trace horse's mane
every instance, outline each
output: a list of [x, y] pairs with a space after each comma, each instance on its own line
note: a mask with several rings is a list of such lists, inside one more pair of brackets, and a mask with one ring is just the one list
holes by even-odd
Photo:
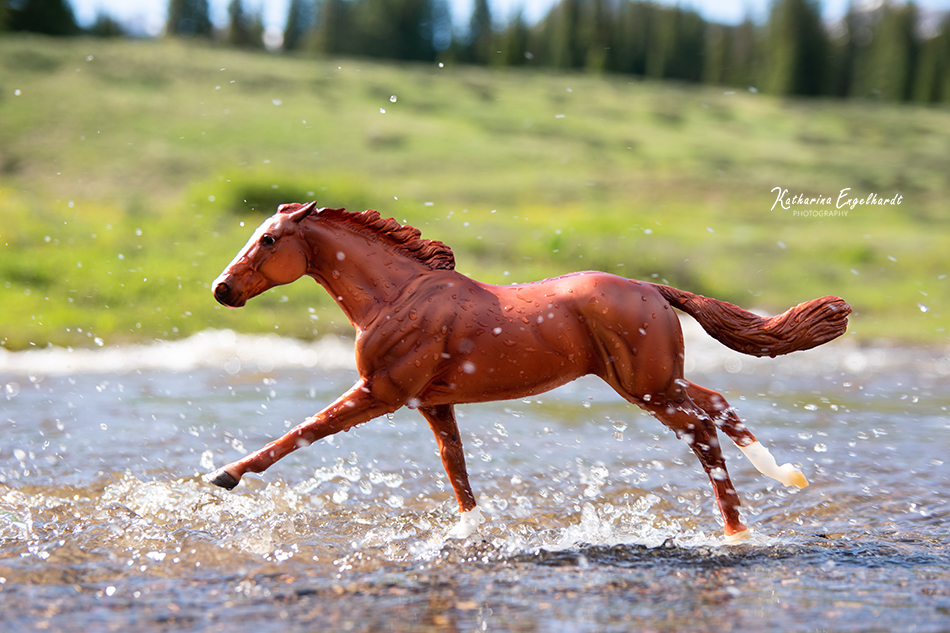
[[450, 247], [440, 241], [421, 238], [421, 231], [413, 226], [400, 224], [393, 218], [383, 219], [377, 211], [349, 212], [342, 208], [324, 208], [310, 216], [316, 221], [330, 221], [343, 224], [359, 232], [370, 234], [385, 241], [407, 256], [416, 260], [431, 269], [455, 270], [454, 254]]

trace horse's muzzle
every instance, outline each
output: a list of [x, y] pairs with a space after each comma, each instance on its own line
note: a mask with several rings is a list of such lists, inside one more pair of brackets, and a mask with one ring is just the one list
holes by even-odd
[[216, 281], [213, 287], [213, 294], [216, 300], [224, 306], [234, 308], [244, 306], [244, 301], [236, 301], [232, 294], [232, 287], [225, 281]]

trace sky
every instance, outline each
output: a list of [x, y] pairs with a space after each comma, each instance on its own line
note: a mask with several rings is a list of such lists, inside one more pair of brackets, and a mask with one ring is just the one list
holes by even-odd
[[[101, 11], [139, 33], [158, 35], [164, 25], [168, 0], [70, 0], [80, 24], [89, 26]], [[764, 21], [771, 0], [660, 0], [659, 4], [676, 5], [697, 10], [706, 20], [726, 24], [738, 24], [749, 14], [756, 21]], [[495, 19], [505, 21], [517, 9], [522, 8], [527, 22], [532, 23], [542, 18], [557, 0], [488, 0]], [[283, 29], [290, 0], [244, 0], [245, 10], [261, 10], [265, 27]], [[850, 0], [825, 0], [822, 4], [825, 21], [834, 21], [845, 14]], [[455, 24], [465, 24], [471, 12], [473, 0], [448, 0]], [[228, 0], [209, 0], [212, 21], [221, 26], [226, 25]], [[924, 9], [950, 10], [950, 0], [916, 0], [917, 6]], [[854, 0], [859, 5], [878, 5], [882, 0]]]

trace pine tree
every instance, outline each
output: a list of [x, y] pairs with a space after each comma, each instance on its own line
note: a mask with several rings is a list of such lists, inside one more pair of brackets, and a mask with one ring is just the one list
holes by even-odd
[[612, 48], [614, 63], [614, 69], [620, 72], [643, 76], [646, 72], [646, 60], [649, 35], [652, 30], [656, 6], [642, 2], [622, 1], [618, 10], [618, 16], [615, 22], [615, 34], [613, 39]]
[[304, 43], [306, 37], [313, 27], [315, 8], [313, 0], [291, 0], [289, 7], [287, 20], [284, 32], [283, 47], [284, 51], [293, 51], [299, 49]]
[[101, 38], [122, 37], [126, 35], [122, 25], [105, 13], [101, 12], [97, 16], [96, 20], [90, 32], [93, 36]]
[[857, 42], [859, 29], [861, 28], [859, 17], [851, 1], [846, 14], [833, 33], [829, 41], [831, 60], [831, 77], [829, 87], [829, 94], [840, 97], [847, 97], [850, 93], [853, 83], [859, 51]]
[[212, 33], [212, 26], [209, 14], [208, 0], [170, 0], [169, 4], [166, 31], [167, 35], [210, 37]]
[[467, 52], [465, 56], [468, 61], [483, 65], [488, 63], [492, 59], [494, 34], [492, 27], [492, 17], [487, 0], [475, 0], [473, 10], [469, 24]]
[[413, 61], [430, 61], [435, 59], [436, 52], [434, 41], [436, 30], [435, 24], [438, 12], [434, 0], [353, 0], [348, 45], [352, 47], [351, 54], [390, 59]]
[[645, 64], [645, 73], [648, 77], [659, 79], [671, 76], [670, 72], [674, 64], [673, 60], [677, 43], [677, 16], [675, 11], [657, 7], [655, 11], [654, 26], [648, 34]]
[[767, 90], [776, 95], [817, 95], [826, 91], [827, 50], [827, 37], [821, 25], [819, 8], [812, 0], [779, 0], [772, 6], [769, 23], [770, 34], [766, 62]]
[[395, 3], [396, 19], [393, 25], [394, 33], [394, 39], [397, 43], [394, 55], [396, 59], [412, 61], [430, 61], [435, 59], [436, 53], [434, 43], [434, 26], [436, 15], [434, 0], [391, 0]]
[[229, 26], [227, 40], [230, 45], [244, 48], [259, 47], [262, 43], [259, 35], [255, 40], [254, 27], [254, 18], [245, 12], [243, 5], [242, 0], [231, 0], [228, 8], [229, 18]]
[[354, 5], [346, 0], [322, 0], [316, 7], [316, 17], [315, 24], [308, 37], [307, 48], [316, 53], [326, 55], [352, 54], [351, 17], [351, 7]]
[[612, 65], [611, 44], [612, 37], [610, 9], [606, 0], [587, 0], [582, 33], [582, 46], [584, 50], [584, 62], [587, 69], [598, 73], [607, 70]]
[[[9, 30], [16, 31], [25, 31], [58, 36], [78, 35], [80, 30], [76, 22], [72, 9], [66, 0], [26, 0], [22, 2], [11, 3], [3, 2], [7, 7], [6, 19]], [[4, 15], [0, 14], [0, 20], [4, 19]]]
[[529, 32], [525, 24], [522, 11], [520, 9], [512, 18], [500, 38], [500, 47], [501, 53], [496, 63], [506, 66], [517, 66], [524, 65], [527, 60], [526, 54], [528, 49], [528, 42]]
[[673, 14], [674, 30], [670, 64], [667, 70], [666, 77], [689, 81], [700, 81], [702, 77], [703, 58], [706, 23], [697, 12], [683, 10], [678, 7], [668, 10]]
[[907, 101], [911, 95], [913, 72], [917, 59], [917, 43], [915, 33], [917, 18], [916, 6], [910, 3], [899, 7], [886, 4], [872, 47], [871, 75], [873, 86], [882, 99], [897, 101]]
[[705, 58], [703, 70], [703, 82], [713, 84], [726, 84], [726, 69], [729, 64], [729, 52], [733, 35], [731, 27], [711, 23], [707, 28], [705, 40]]
[[562, 0], [556, 9], [549, 14], [549, 19], [553, 19], [553, 29], [551, 29], [550, 51], [552, 64], [555, 68], [564, 69], [574, 68], [580, 65], [578, 25], [580, 21], [580, 0]]
[[[947, 15], [940, 24], [939, 31], [928, 39], [920, 43], [920, 52], [915, 73], [913, 96], [914, 100], [923, 103], [940, 103], [949, 88], [946, 83], [950, 77], [950, 15]], [[945, 96], [950, 97], [950, 93]]]

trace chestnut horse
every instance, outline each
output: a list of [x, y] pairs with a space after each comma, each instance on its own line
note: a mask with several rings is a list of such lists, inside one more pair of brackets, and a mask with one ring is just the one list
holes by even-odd
[[277, 213], [263, 223], [211, 287], [216, 300], [235, 309], [269, 288], [309, 275], [330, 293], [356, 329], [355, 350], [359, 381], [334, 403], [261, 449], [214, 472], [209, 480], [231, 490], [246, 472], [260, 473], [292, 451], [405, 406], [420, 410], [436, 436], [443, 465], [457, 497], [462, 519], [449, 535], [466, 538], [481, 520], [466, 472], [463, 449], [453, 407], [458, 404], [527, 397], [541, 393], [588, 374], [599, 376], [624, 398], [652, 414], [687, 442], [711, 480], [727, 538], [740, 538], [748, 532], [739, 515], [740, 500], [730, 480], [717, 437], [717, 427], [733, 440], [760, 471], [788, 485], [807, 486], [803, 475], [789, 463], [779, 467], [720, 394], [683, 379], [684, 343], [679, 321], [671, 305], [693, 316], [710, 335], [734, 350], [757, 356], [772, 356], [812, 348], [844, 333], [851, 306], [835, 296], [802, 303], [779, 316], [764, 319], [727, 303], [661, 285], [640, 282], [601, 272], [580, 272], [538, 282], [506, 286], [484, 284], [455, 271], [454, 253], [443, 242], [421, 239], [419, 231], [369, 210], [358, 214], [309, 204], [281, 204]]

